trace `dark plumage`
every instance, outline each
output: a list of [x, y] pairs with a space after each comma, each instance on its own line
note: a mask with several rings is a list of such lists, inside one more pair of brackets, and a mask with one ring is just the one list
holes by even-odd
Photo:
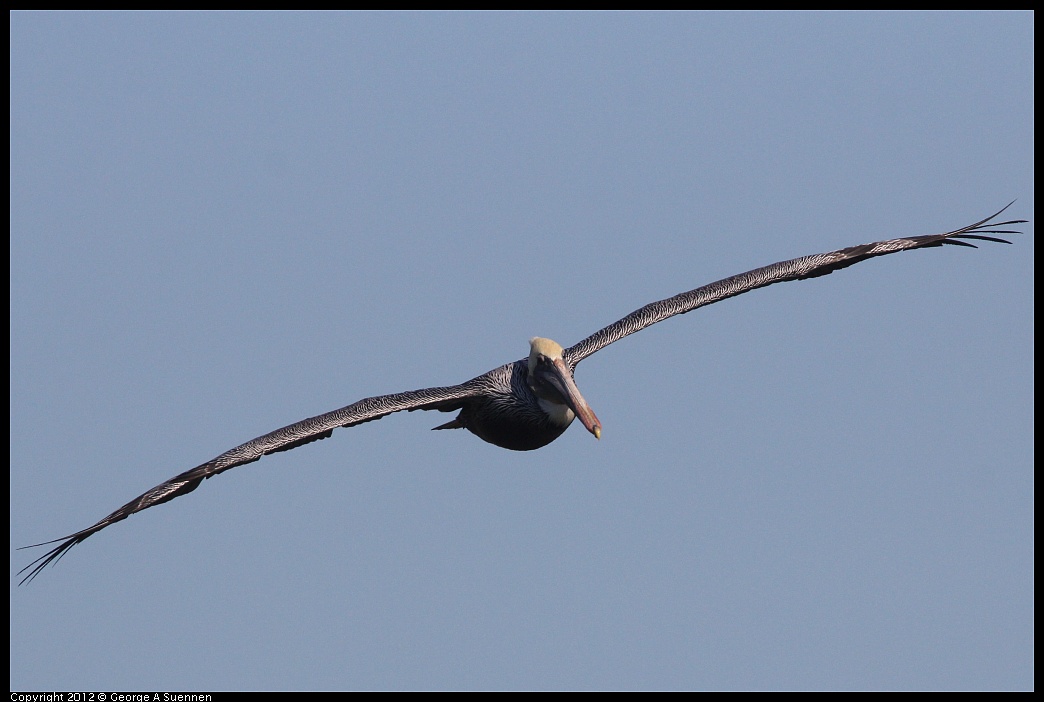
[[352, 426], [404, 410], [460, 411], [455, 419], [435, 429], [465, 428], [486, 441], [511, 450], [537, 450], [560, 436], [577, 415], [589, 431], [599, 438], [602, 427], [573, 382], [573, 372], [579, 362], [613, 342], [667, 318], [774, 283], [822, 276], [871, 258], [910, 249], [955, 245], [975, 247], [968, 240], [1011, 243], [994, 235], [1020, 233], [1000, 228], [1025, 223], [1025, 219], [989, 223], [1003, 212], [1007, 206], [994, 215], [957, 230], [941, 234], [887, 240], [784, 261], [724, 279], [666, 299], [650, 303], [566, 349], [551, 340], [534, 338], [528, 358], [509, 363], [458, 385], [431, 388], [362, 399], [343, 408], [291, 424], [240, 445], [149, 490], [91, 526], [65, 537], [28, 547], [58, 544], [19, 572], [26, 573], [20, 584], [33, 580], [45, 566], [60, 559], [72, 547], [97, 532], [140, 511], [193, 491], [203, 480], [235, 467], [251, 463], [270, 453], [289, 450], [330, 436], [335, 428]]

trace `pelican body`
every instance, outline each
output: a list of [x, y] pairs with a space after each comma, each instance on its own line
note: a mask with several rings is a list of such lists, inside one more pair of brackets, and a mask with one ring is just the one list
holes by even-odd
[[563, 348], [553, 340], [537, 337], [530, 340], [531, 350], [529, 358], [504, 365], [474, 379], [480, 387], [477, 394], [468, 399], [443, 403], [420, 409], [461, 410], [457, 418], [434, 429], [465, 428], [483, 440], [503, 448], [520, 451], [533, 450], [545, 446], [560, 436], [577, 416], [591, 433], [600, 438], [601, 424], [576, 387], [572, 371], [563, 360]]
[[969, 240], [1012, 243], [992, 235], [1021, 233], [1001, 227], [1025, 223], [1025, 219], [993, 222], [1007, 207], [990, 217], [946, 233], [887, 240], [784, 261], [743, 273], [644, 306], [566, 349], [554, 341], [538, 337], [531, 339], [529, 356], [494, 369], [461, 384], [365, 398], [348, 406], [288, 425], [240, 445], [149, 490], [90, 527], [61, 538], [27, 547], [58, 544], [18, 572], [25, 575], [19, 584], [32, 580], [49, 564], [54, 563], [76, 545], [97, 532], [133, 514], [194, 491], [203, 481], [229, 469], [259, 460], [264, 455], [288, 450], [331, 436], [335, 428], [350, 427], [400, 411], [430, 410], [459, 411], [456, 418], [434, 429], [466, 429], [484, 441], [510, 450], [525, 451], [541, 448], [558, 438], [576, 418], [598, 439], [603, 426], [578, 389], [573, 376], [577, 364], [605, 346], [663, 320], [773, 283], [819, 277], [875, 257], [912, 249], [958, 245], [976, 248]]

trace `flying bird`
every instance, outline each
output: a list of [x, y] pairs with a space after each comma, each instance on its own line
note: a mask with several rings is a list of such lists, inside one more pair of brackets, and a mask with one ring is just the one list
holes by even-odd
[[887, 240], [789, 260], [758, 268], [644, 306], [566, 349], [547, 338], [532, 338], [528, 357], [501, 366], [458, 385], [436, 387], [365, 398], [345, 407], [297, 422], [248, 441], [145, 492], [91, 526], [64, 537], [22, 548], [58, 544], [21, 570], [21, 585], [34, 579], [47, 565], [57, 561], [76, 545], [101, 530], [132, 515], [195, 490], [205, 480], [230, 469], [259, 460], [264, 455], [288, 450], [329, 437], [338, 427], [350, 427], [400, 411], [431, 410], [459, 412], [455, 418], [433, 429], [466, 429], [488, 443], [508, 449], [522, 451], [538, 449], [557, 439], [577, 417], [588, 432], [600, 439], [602, 425], [573, 380], [576, 365], [609, 344], [666, 319], [770, 284], [823, 276], [871, 258], [907, 250], [955, 245], [977, 248], [967, 240], [1012, 243], [996, 236], [1022, 233], [1002, 227], [1021, 224], [1027, 220], [993, 221], [1013, 203], [994, 214], [971, 225], [945, 233]]

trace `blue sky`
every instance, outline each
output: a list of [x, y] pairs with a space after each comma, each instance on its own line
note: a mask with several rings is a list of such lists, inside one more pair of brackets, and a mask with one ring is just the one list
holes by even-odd
[[[11, 14], [11, 688], [24, 690], [431, 689], [1031, 689], [1033, 685], [1033, 15], [1029, 13], [197, 14]], [[460, 382], [524, 354], [536, 334], [569, 345], [645, 303], [771, 262], [885, 238], [950, 230], [988, 215], [1016, 197], [1009, 216], [1032, 220], [1012, 246], [931, 249], [877, 259], [820, 279], [769, 287], [657, 325], [604, 350], [580, 365], [576, 381], [604, 425], [600, 442], [576, 426], [544, 450], [514, 454], [460, 432], [429, 432], [448, 417], [427, 412], [395, 415], [223, 474], [188, 496], [133, 517], [87, 540], [26, 588], [13, 576], [34, 554], [13, 549], [84, 528], [146, 489], [261, 433], [371, 395]]]

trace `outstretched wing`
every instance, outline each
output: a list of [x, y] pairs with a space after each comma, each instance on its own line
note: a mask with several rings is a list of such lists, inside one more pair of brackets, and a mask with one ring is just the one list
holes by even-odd
[[456, 386], [438, 387], [367, 398], [342, 408], [291, 424], [242, 444], [205, 463], [165, 481], [126, 504], [92, 526], [70, 535], [24, 548], [31, 548], [55, 543], [59, 544], [23, 569], [18, 574], [27, 573], [19, 584], [31, 581], [49, 564], [58, 560], [71, 548], [97, 532], [136, 513], [193, 491], [203, 480], [235, 467], [251, 463], [268, 454], [288, 450], [329, 437], [336, 428], [353, 426], [404, 410], [437, 410], [450, 411], [462, 407], [465, 401], [480, 391], [480, 377]]
[[947, 233], [896, 239], [855, 246], [828, 253], [807, 256], [777, 263], [724, 279], [644, 306], [616, 322], [600, 330], [564, 351], [563, 356], [570, 368], [574, 369], [579, 362], [611, 343], [673, 316], [686, 313], [712, 303], [776, 283], [822, 276], [871, 258], [905, 250], [947, 245], [976, 246], [965, 239], [1012, 243], [991, 234], [1016, 234], [1022, 232], [997, 228], [1025, 223], [1026, 220], [991, 222], [1014, 203], [1010, 204], [991, 216], [970, 225]]

